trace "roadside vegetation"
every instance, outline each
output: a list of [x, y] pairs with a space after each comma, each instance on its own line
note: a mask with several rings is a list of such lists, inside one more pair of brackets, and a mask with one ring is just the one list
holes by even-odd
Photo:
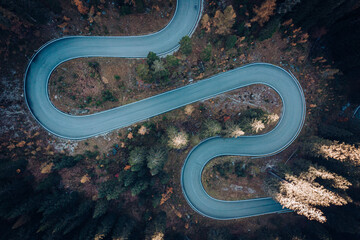
[[[74, 115], [90, 114], [133, 102], [254, 62], [269, 62], [290, 70], [298, 78], [305, 92], [307, 103], [306, 123], [300, 137], [294, 144], [279, 155], [257, 160], [239, 157], [227, 157], [215, 159], [206, 166], [202, 178], [205, 189], [213, 197], [229, 200], [271, 196], [295, 213], [255, 217], [242, 220], [221, 222], [203, 218], [191, 210], [181, 192], [180, 171], [188, 152], [202, 140], [214, 136], [238, 138], [245, 135], [262, 134], [275, 127], [281, 116], [281, 103], [277, 93], [266, 87], [255, 85], [230, 92], [209, 100], [193, 104], [100, 137], [74, 143], [61, 140], [47, 134], [29, 117], [22, 96], [22, 74], [31, 55], [44, 43], [51, 39], [67, 35], [137, 35], [157, 31], [167, 24], [174, 12], [176, 0], [162, 1], [127, 0], [123, 1], [91, 0], [55, 1], [30, 0], [24, 1], [4, 1], [0, 2], [1, 80], [2, 91], [0, 110], [2, 114], [0, 156], [0, 227], [3, 239], [238, 239], [356, 239], [359, 234], [359, 122], [350, 115], [354, 105], [359, 103], [358, 76], [359, 61], [358, 44], [358, 4], [353, 0], [341, 1], [318, 0], [286, 1], [264, 0], [254, 1], [240, 0], [222, 1], [204, 0], [204, 13], [195, 34], [180, 39], [180, 49], [177, 53], [161, 58], [151, 51], [144, 60], [100, 58], [76, 59], [60, 65], [53, 73], [49, 83], [51, 101], [61, 110]], [[351, 107], [343, 107], [347, 102], [351, 100]]]

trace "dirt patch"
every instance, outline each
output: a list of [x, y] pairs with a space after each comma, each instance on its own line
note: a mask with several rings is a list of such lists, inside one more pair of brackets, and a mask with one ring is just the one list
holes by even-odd
[[205, 167], [202, 174], [202, 181], [204, 188], [209, 195], [217, 199], [226, 200], [241, 200], [262, 197], [266, 197], [266, 194], [263, 188], [264, 175], [266, 175], [265, 169], [262, 165], [265, 163], [262, 161], [260, 162], [250, 158], [226, 156], [227, 157], [221, 157], [211, 160]]

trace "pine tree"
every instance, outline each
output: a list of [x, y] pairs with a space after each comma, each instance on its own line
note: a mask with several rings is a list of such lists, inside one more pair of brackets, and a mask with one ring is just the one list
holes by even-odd
[[179, 66], [180, 64], [179, 59], [178, 59], [173, 55], [167, 55], [166, 58], [166, 67], [169, 68], [175, 68]]
[[117, 219], [117, 217], [115, 213], [109, 213], [102, 218], [99, 225], [98, 225], [94, 240], [99, 240], [103, 239], [108, 236], [108, 235], [114, 226], [115, 223]]
[[183, 131], [178, 131], [174, 126], [173, 128], [172, 126], [167, 129], [168, 142], [168, 146], [171, 148], [177, 149], [181, 149], [185, 148], [188, 144], [188, 137], [187, 133]]
[[150, 170], [151, 175], [153, 176], [159, 173], [162, 169], [167, 159], [167, 154], [166, 150], [158, 148], [151, 148], [147, 156], [147, 165]]
[[164, 237], [166, 226], [166, 217], [167, 219], [166, 213], [162, 211], [156, 216], [148, 223], [147, 223], [145, 231], [145, 238], [146, 240], [159, 239], [159, 240], [164, 239]]
[[105, 198], [108, 200], [110, 200], [117, 199], [120, 195], [125, 189], [116, 179], [111, 179], [107, 181], [102, 183], [100, 186], [99, 191], [99, 197], [101, 198]]
[[121, 240], [130, 239], [130, 235], [131, 233], [134, 229], [136, 225], [136, 222], [132, 219], [126, 216], [120, 216], [117, 221], [114, 227], [112, 235], [112, 239], [115, 240]]
[[299, 214], [304, 216], [311, 220], [315, 220], [323, 223], [327, 220], [323, 212], [317, 207], [328, 207], [331, 205], [341, 206], [347, 204], [351, 199], [346, 195], [345, 190], [347, 190], [351, 184], [348, 180], [343, 177], [329, 171], [323, 167], [311, 164], [308, 163], [308, 168], [297, 175], [288, 173], [285, 174], [285, 179], [278, 184], [280, 184], [279, 191], [274, 193], [275, 199], [281, 203], [285, 207], [293, 210]]
[[222, 127], [220, 123], [218, 121], [214, 120], [206, 120], [203, 125], [201, 133], [201, 137], [203, 138], [207, 138], [212, 137], [217, 135], [222, 132]]
[[131, 192], [132, 196], [136, 196], [143, 191], [147, 189], [149, 185], [148, 181], [147, 181], [143, 179], [138, 179], [136, 183], [131, 187]]
[[131, 171], [127, 171], [126, 170], [125, 175], [123, 179], [123, 183], [125, 187], [128, 187], [135, 182], [137, 178], [137, 174], [135, 172]]
[[93, 219], [94, 218], [90, 218], [85, 224], [81, 225], [82, 227], [79, 231], [77, 239], [80, 240], [87, 240], [94, 239], [96, 228], [97, 230], [98, 223], [99, 218]]
[[153, 52], [149, 52], [147, 56], [147, 63], [150, 69], [152, 67], [155, 61], [159, 61], [161, 59], [156, 55], [157, 54]]
[[136, 72], [139, 77], [144, 81], [148, 82], [150, 78], [149, 75], [149, 66], [146, 64], [139, 64], [136, 68]]
[[341, 162], [350, 164], [354, 166], [360, 166], [360, 149], [354, 145], [347, 144], [343, 143], [339, 143], [338, 141], [332, 141], [317, 137], [309, 137], [302, 145], [302, 152], [306, 155], [314, 157], [321, 157], [328, 160], [333, 160]]
[[185, 36], [180, 40], [179, 44], [180, 42], [180, 52], [183, 54], [187, 56], [191, 54], [192, 52], [192, 42], [190, 37], [189, 36]]
[[93, 205], [94, 205], [92, 201], [87, 200], [80, 203], [80, 204], [75, 212], [75, 213], [65, 226], [62, 231], [63, 235], [65, 235], [69, 233], [80, 226], [91, 216], [91, 210], [93, 209]]
[[0, 180], [4, 180], [12, 177], [17, 176], [25, 170], [27, 165], [27, 161], [25, 159], [21, 159], [19, 160], [14, 161], [10, 160], [2, 160], [0, 163]]
[[335, 140], [341, 140], [345, 141], [350, 139], [352, 138], [354, 134], [353, 133], [346, 130], [332, 125], [324, 124], [320, 124], [319, 127], [319, 135], [323, 137], [323, 138]]
[[0, 190], [0, 216], [4, 218], [9, 218], [12, 214], [14, 210], [14, 209], [17, 205], [21, 204], [22, 200], [28, 198], [28, 197], [32, 191], [32, 189], [28, 182], [21, 178], [19, 179], [15, 179], [12, 181], [7, 183], [3, 183]]
[[105, 199], [100, 199], [96, 201], [96, 204], [94, 209], [93, 216], [91, 217], [95, 218], [98, 218], [104, 215], [107, 211], [109, 207], [109, 202]]
[[227, 122], [225, 128], [224, 132], [223, 130], [223, 135], [228, 138], [236, 138], [244, 135], [245, 133], [238, 125], [232, 122]]
[[[207, 45], [204, 49], [200, 54], [200, 57], [202, 61], [207, 62], [211, 60], [212, 54], [212, 48], [211, 44], [207, 44]], [[187, 105], [190, 106], [192, 105]]]
[[145, 164], [145, 149], [141, 147], [136, 147], [135, 149], [130, 152], [129, 161], [130, 166], [131, 164], [131, 171], [139, 171]]

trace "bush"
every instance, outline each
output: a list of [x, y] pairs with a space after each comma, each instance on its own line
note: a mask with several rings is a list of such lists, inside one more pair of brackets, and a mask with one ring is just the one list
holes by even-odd
[[280, 20], [279, 18], [275, 18], [273, 19], [267, 23], [265, 27], [261, 29], [260, 34], [259, 32], [258, 40], [261, 41], [271, 38], [275, 32], [279, 29], [280, 25]]
[[117, 81], [121, 79], [122, 78], [118, 75], [114, 75], [115, 80], [117, 80]]
[[62, 155], [64, 156], [59, 156], [55, 157], [54, 162], [55, 166], [54, 167], [54, 169], [60, 170], [58, 169], [69, 168], [70, 168], [74, 166], [80, 161], [84, 159], [84, 156], [80, 155], [76, 155], [75, 157], [71, 156], [70, 156]]
[[166, 67], [170, 68], [174, 68], [178, 67], [180, 63], [179, 64], [179, 59], [176, 58], [176, 57], [172, 55], [168, 55], [167, 57], [166, 55]]
[[151, 68], [152, 82], [158, 82], [163, 83], [168, 81], [169, 76], [169, 72], [164, 66], [163, 62], [160, 60], [155, 60]]
[[181, 149], [185, 148], [188, 144], [188, 137], [187, 133], [182, 131], [178, 131], [175, 127], [169, 127], [167, 130], [167, 134], [169, 139], [168, 142], [168, 146], [171, 148], [177, 149]]
[[96, 71], [99, 67], [99, 63], [97, 62], [88, 62], [88, 66], [95, 69]]
[[137, 74], [142, 80], [147, 81], [149, 80], [149, 65], [147, 64], [139, 64], [136, 68], [136, 72]]
[[214, 120], [206, 120], [204, 123], [201, 133], [201, 137], [204, 138], [212, 137], [217, 135], [222, 132], [222, 127], [220, 123], [218, 121]]
[[200, 57], [202, 61], [207, 62], [211, 60], [212, 54], [212, 48], [211, 44], [208, 44], [205, 48], [200, 54]]
[[221, 177], [223, 177], [227, 179], [228, 178], [228, 174], [232, 171], [231, 163], [229, 162], [225, 162], [221, 164], [217, 164], [213, 166], [213, 172], [217, 172], [219, 173]]
[[238, 177], [245, 177], [246, 175], [246, 171], [245, 164], [243, 162], [239, 161], [235, 163], [235, 173], [237, 176]]
[[117, 101], [117, 100], [109, 90], [106, 90], [102, 92], [102, 99], [105, 103], [105, 101], [109, 101], [113, 102]]
[[105, 198], [108, 200], [110, 200], [117, 199], [124, 190], [125, 190], [119, 183], [116, 179], [112, 179], [102, 183], [99, 189], [99, 198]]
[[150, 69], [151, 67], [156, 60], [160, 60], [160, 58], [156, 55], [157, 54], [153, 52], [149, 52], [147, 56], [147, 63]]
[[238, 38], [234, 35], [231, 35], [226, 38], [226, 42], [225, 45], [226, 49], [231, 49], [235, 46], [237, 39]]
[[191, 38], [189, 36], [185, 36], [180, 40], [179, 44], [180, 42], [180, 51], [181, 53], [186, 55], [187, 56], [191, 54], [192, 52], [192, 45]]

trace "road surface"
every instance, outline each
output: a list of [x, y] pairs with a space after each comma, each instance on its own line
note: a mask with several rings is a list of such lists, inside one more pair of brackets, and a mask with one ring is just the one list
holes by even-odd
[[171, 54], [179, 48], [179, 42], [182, 37], [193, 33], [201, 16], [202, 8], [202, 0], [178, 0], [176, 10], [173, 18], [165, 28], [154, 34], [139, 36], [117, 37], [93, 37], [76, 36], [57, 39], [46, 44], [38, 50], [29, 63], [24, 80], [25, 99], [30, 111], [39, 124], [49, 132], [62, 138], [77, 140], [88, 138], [112, 131], [189, 104], [202, 100], [210, 98], [222, 93], [253, 84], [264, 84], [270, 86], [279, 93], [283, 102], [283, 113], [278, 125], [270, 132], [264, 135], [242, 137], [234, 139], [211, 138], [204, 141], [194, 148], [188, 156], [182, 169], [181, 182], [184, 195], [191, 207], [196, 211], [205, 216], [217, 219], [230, 219], [285, 211], [280, 204], [270, 198], [254, 199], [243, 201], [222, 201], [211, 198], [205, 191], [201, 182], [202, 169], [208, 161], [217, 156], [226, 155], [265, 156], [274, 154], [289, 146], [299, 133], [303, 125], [305, 113], [305, 99], [301, 88], [297, 80], [290, 74], [280, 67], [264, 63], [252, 64], [213, 76], [205, 80], [133, 103], [105, 111], [85, 116], [71, 116], [56, 109], [49, 99], [48, 88], [49, 77], [54, 69], [60, 64], [71, 59], [83, 57], [106, 57], [145, 58], [150, 50], [161, 56]]

